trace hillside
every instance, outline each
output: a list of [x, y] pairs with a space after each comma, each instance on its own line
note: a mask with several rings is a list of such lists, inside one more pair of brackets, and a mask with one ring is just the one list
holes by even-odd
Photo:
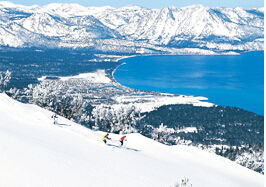
[[13, 4], [9, 2], [0, 2], [0, 46], [19, 47], [31, 47], [58, 48], [62, 47], [71, 48], [88, 48], [101, 51], [108, 52], [147, 53], [191, 53], [212, 54], [221, 52], [240, 51], [263, 50], [264, 36], [264, 8], [251, 9], [233, 8], [211, 8], [200, 5], [195, 5], [181, 8], [171, 7], [160, 9], [149, 9], [136, 6], [128, 6], [119, 8], [105, 7], [86, 7], [76, 4], [51, 4], [44, 6], [25, 6]]
[[0, 94], [0, 143], [0, 174], [0, 186], [81, 186], [133, 186], [154, 187], [169, 186], [173, 185], [180, 179], [187, 177], [193, 186], [214, 186], [218, 187], [231, 186], [246, 186], [248, 187], [263, 186], [263, 175], [257, 173], [220, 156], [208, 153], [191, 146], [167, 146], [144, 137], [139, 134], [128, 134], [128, 140], [124, 148], [117, 147], [119, 135], [111, 134], [113, 141], [111, 146], [104, 145], [101, 139], [104, 133], [97, 131], [93, 131], [65, 119], [59, 117], [57, 125], [53, 125], [53, 121], [51, 118], [52, 113], [36, 106], [27, 104], [23, 104], [11, 99], [4, 94]]

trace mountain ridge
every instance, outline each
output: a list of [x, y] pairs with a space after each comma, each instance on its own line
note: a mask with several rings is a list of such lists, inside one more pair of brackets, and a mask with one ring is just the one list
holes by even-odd
[[[195, 5], [181, 8], [171, 7], [159, 9], [148, 9], [133, 5], [117, 8], [107, 6], [103, 7], [85, 7], [78, 4], [50, 4], [43, 6], [29, 6], [17, 5], [7, 2], [0, 2], [0, 14], [2, 18], [0, 20], [0, 45], [12, 47], [36, 47], [45, 46], [57, 48], [63, 47], [70, 48], [82, 48], [90, 47], [102, 51], [116, 52], [121, 51], [126, 52], [128, 47], [132, 49], [132, 52], [142, 51], [142, 53], [174, 53], [179, 50], [185, 48], [194, 48], [208, 50], [213, 52], [238, 51], [264, 50], [264, 8], [245, 9], [239, 8], [211, 8], [200, 5]], [[126, 46], [126, 48], [121, 47], [117, 50], [117, 45]], [[20, 30], [15, 28], [20, 26]]]

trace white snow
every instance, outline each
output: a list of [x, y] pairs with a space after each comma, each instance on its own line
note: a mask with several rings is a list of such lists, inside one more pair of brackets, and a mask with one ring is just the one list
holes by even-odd
[[179, 132], [183, 132], [187, 133], [196, 132], [197, 134], [198, 131], [196, 127], [188, 127], [184, 128], [176, 131]]
[[[199, 5], [190, 6], [181, 8], [171, 7], [160, 9], [148, 9], [136, 6], [129, 6], [120, 8], [104, 7], [86, 7], [73, 3], [66, 4], [62, 3], [54, 3], [43, 6], [28, 6], [18, 5], [5, 1], [0, 3], [0, 45], [5, 45], [15, 47], [43, 46], [48, 47], [69, 47], [74, 48], [91, 47], [97, 50], [117, 52], [129, 52], [149, 54], [157, 51], [173, 53], [178, 52], [198, 53], [205, 54], [212, 54], [216, 51], [260, 50], [264, 49], [263, 41], [264, 23], [263, 18], [264, 8], [252, 9], [252, 11], [239, 8], [210, 8]], [[12, 10], [12, 14], [8, 13], [8, 9]], [[187, 49], [183, 49], [185, 45]]]
[[1, 7], [14, 8], [29, 9], [36, 9], [40, 7], [38, 5], [26, 6], [19, 4], [15, 4], [11, 2], [7, 1], [0, 1], [0, 7], [3, 6]]
[[200, 96], [191, 96], [179, 95], [175, 95], [164, 93], [161, 95], [156, 96], [152, 95], [146, 95], [126, 96], [116, 96], [112, 98], [121, 104], [119, 104], [112, 106], [114, 107], [121, 108], [121, 105], [125, 104], [130, 103], [132, 104], [142, 112], [149, 112], [159, 107], [164, 105], [179, 104], [191, 104], [194, 106], [212, 107], [215, 104], [205, 101], [209, 99], [208, 98]]
[[[197, 149], [199, 148], [184, 146], [167, 146], [144, 137], [139, 134], [131, 134], [127, 135], [127, 141], [124, 148], [119, 148], [115, 146], [107, 146], [101, 140], [104, 133], [102, 132], [93, 131], [60, 117], [57, 125], [53, 125], [51, 117], [52, 113], [37, 106], [27, 104], [23, 104], [13, 100], [4, 94], [0, 94], [0, 173], [0, 186], [7, 187], [34, 187], [38, 186], [61, 187], [86, 187], [88, 186], [99, 187], [111, 186], [120, 187], [153, 187], [172, 186], [179, 180], [184, 177], [188, 178], [192, 185], [196, 187], [200, 186], [205, 187], [252, 187], [263, 186], [263, 175], [243, 167], [229, 160], [216, 155]], [[113, 144], [117, 144], [119, 135], [111, 134], [111, 138], [114, 140]]]
[[43, 76], [39, 78], [36, 79], [39, 81], [44, 81], [47, 77], [48, 76]]
[[[85, 79], [92, 83], [107, 83], [105, 84], [111, 83], [111, 79], [106, 76], [106, 73], [104, 69], [99, 69], [95, 72], [89, 73], [83, 73], [73, 76], [64, 76], [60, 77], [54, 76], [56, 77], [63, 81], [65, 81], [77, 79]], [[38, 81], [43, 81], [47, 79], [47, 76], [43, 76], [38, 78]]]
[[[82, 73], [78, 75], [74, 76], [70, 76], [60, 77], [60, 80], [66, 81], [72, 79], [85, 79], [93, 83], [110, 83], [111, 81], [106, 75], [105, 70], [100, 69], [95, 72], [89, 73]], [[42, 79], [41, 77], [40, 80]]]

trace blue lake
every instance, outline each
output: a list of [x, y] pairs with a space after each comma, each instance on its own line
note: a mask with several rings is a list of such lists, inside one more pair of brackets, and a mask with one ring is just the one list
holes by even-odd
[[246, 110], [254, 112], [261, 115], [264, 115], [264, 52], [261, 51], [255, 52], [244, 53], [240, 55], [220, 55], [216, 56], [202, 55], [146, 56], [135, 57], [121, 60], [120, 62], [126, 63], [118, 68], [114, 75], [115, 79], [120, 83], [128, 87], [137, 89], [187, 95], [204, 96], [208, 98], [210, 102], [224, 106], [233, 106], [242, 108]]

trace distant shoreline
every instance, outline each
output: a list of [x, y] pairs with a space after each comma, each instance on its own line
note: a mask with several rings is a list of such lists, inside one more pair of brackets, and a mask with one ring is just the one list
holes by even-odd
[[[179, 94], [178, 94], [166, 92], [157, 91], [149, 89], [145, 90], [137, 88], [131, 87], [127, 87], [129, 86], [124, 85], [115, 78], [115, 74], [120, 66], [124, 65], [128, 62], [120, 62], [123, 60], [136, 57], [154, 56], [178, 56], [180, 55], [172, 54], [164, 54], [160, 55], [154, 54], [151, 54], [147, 55], [136, 55], [124, 57], [118, 60], [117, 61], [121, 63], [113, 70], [112, 74], [113, 80], [119, 84], [125, 87], [132, 88], [130, 89], [135, 89], [145, 91], [150, 91], [160, 93], [165, 93], [177, 95], [181, 95]], [[223, 105], [219, 104], [221, 106], [237, 107], [242, 109], [250, 111], [260, 115], [264, 116], [264, 113], [256, 112], [252, 109], [246, 108], [242, 106], [242, 107], [236, 103], [236, 105], [232, 105], [228, 103], [228, 104]], [[255, 50], [257, 51], [250, 51], [237, 54], [236, 54], [237, 56], [241, 54], [245, 54], [255, 52], [264, 52], [264, 50], [258, 50], [260, 51]], [[217, 104], [217, 102], [211, 101], [210, 100], [209, 96], [203, 95], [197, 95], [196, 93], [195, 97], [198, 96], [202, 96], [208, 98], [209, 102]], [[225, 54], [218, 54], [218, 56], [223, 55], [225, 55]], [[214, 56], [212, 55], [202, 55], [205, 56]], [[183, 95], [188, 96], [190, 95], [184, 94], [180, 94]], [[184, 55], [187, 56], [195, 56], [193, 55]], [[227, 57], [227, 55], [233, 55], [231, 54], [226, 54]], [[185, 56], [183, 55], [185, 54], [181, 55], [179, 56]], [[200, 56], [202, 56], [201, 54]], [[235, 56], [234, 54], [233, 56]]]

